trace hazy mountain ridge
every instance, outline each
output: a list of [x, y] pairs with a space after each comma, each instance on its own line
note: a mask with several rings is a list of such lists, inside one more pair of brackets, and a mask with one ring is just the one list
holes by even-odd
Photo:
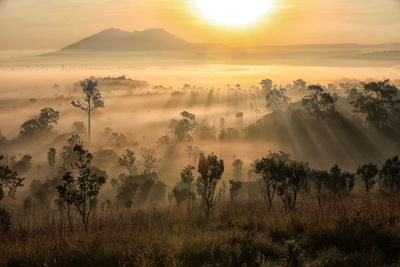
[[400, 43], [365, 44], [349, 43], [327, 44], [312, 44], [290, 45], [274, 45], [246, 47], [231, 47], [219, 44], [206, 44], [194, 43], [183, 39], [160, 28], [153, 28], [142, 31], [137, 31], [129, 32], [113, 28], [109, 28], [70, 45], [59, 51], [99, 51], [120, 52], [127, 51], [131, 52], [136, 51], [185, 51], [218, 48], [232, 52], [247, 52], [254, 53], [258, 52], [297, 51], [299, 52], [312, 50], [313, 52], [332, 51], [350, 51], [364, 53], [383, 52], [400, 50]]

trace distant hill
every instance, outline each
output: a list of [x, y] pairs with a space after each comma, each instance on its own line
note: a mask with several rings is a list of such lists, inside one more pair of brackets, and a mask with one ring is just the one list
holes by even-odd
[[175, 50], [190, 49], [198, 46], [186, 41], [162, 29], [149, 29], [142, 31], [138, 31], [128, 32], [113, 28], [111, 28], [100, 32], [68, 46], [62, 49], [62, 51], [84, 50], [97, 51], [136, 51], [159, 50]]
[[194, 43], [183, 39], [162, 29], [156, 28], [131, 32], [110, 28], [97, 33], [57, 51], [40, 55], [35, 57], [4, 61], [0, 66], [16, 66], [20, 65], [31, 66], [54, 66], [59, 65], [68, 66], [87, 65], [96, 66], [100, 65], [129, 66], [127, 67], [149, 65], [212, 64], [279, 65], [345, 66], [398, 66], [400, 59], [400, 43], [364, 44], [348, 43], [338, 44], [277, 45], [242, 47], [231, 47], [219, 44], [204, 44]]

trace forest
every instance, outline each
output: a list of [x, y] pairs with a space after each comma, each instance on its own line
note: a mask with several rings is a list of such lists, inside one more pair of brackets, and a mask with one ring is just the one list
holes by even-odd
[[325, 85], [308, 83], [300, 78], [286, 85], [275, 84], [271, 79], [264, 79], [249, 87], [228, 84], [226, 88], [204, 87], [186, 84], [177, 88], [121, 77], [90, 77], [74, 83], [53, 84], [50, 88], [41, 88], [45, 93], [22, 97], [13, 90], [4, 91], [0, 100], [1, 119], [0, 144], [0, 266], [318, 266], [400, 266], [400, 160], [399, 156], [400, 102], [399, 80], [344, 80]]

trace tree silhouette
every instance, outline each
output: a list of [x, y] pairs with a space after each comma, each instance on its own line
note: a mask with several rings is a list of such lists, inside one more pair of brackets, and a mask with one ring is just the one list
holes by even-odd
[[267, 91], [266, 94], [266, 107], [269, 111], [284, 110], [288, 107], [291, 101], [289, 97], [286, 96], [286, 89], [284, 88], [274, 88], [272, 89]]
[[187, 165], [181, 172], [181, 180], [187, 187], [187, 200], [188, 204], [187, 205], [188, 213], [190, 216], [191, 206], [191, 201], [192, 195], [191, 186], [193, 182], [194, 178], [193, 171], [195, 168], [195, 167], [191, 165]]
[[230, 199], [232, 202], [236, 200], [237, 197], [242, 186], [242, 182], [241, 181], [229, 180], [230, 187], [229, 188], [230, 195]]
[[324, 90], [320, 85], [309, 85], [308, 88], [309, 94], [302, 99], [302, 104], [307, 112], [318, 120], [323, 120], [335, 113], [335, 103], [337, 100], [337, 95], [326, 92]]
[[379, 174], [380, 186], [385, 189], [388, 189], [394, 191], [399, 191], [400, 189], [400, 160], [398, 156], [395, 156], [392, 158], [387, 159], [383, 165]]
[[289, 160], [290, 156], [284, 152], [276, 153], [269, 152], [267, 156], [261, 159], [257, 159], [254, 163], [254, 172], [260, 175], [262, 180], [261, 183], [261, 193], [263, 197], [268, 203], [268, 211], [271, 211], [278, 184], [279, 179], [281, 174], [281, 171], [284, 170], [285, 161]]
[[180, 120], [171, 120], [169, 127], [170, 130], [174, 133], [176, 142], [183, 142], [190, 141], [194, 138], [191, 135], [191, 131], [196, 127], [197, 123], [195, 119], [195, 115], [186, 111], [183, 111], [180, 115], [184, 118]]
[[86, 232], [88, 231], [89, 219], [97, 197], [101, 188], [105, 182], [105, 177], [95, 173], [89, 168], [93, 157], [82, 145], [76, 144], [73, 149], [73, 153], [75, 154], [75, 158], [74, 167], [68, 170], [66, 168], [64, 175], [61, 180], [61, 184], [57, 188], [61, 201], [66, 202], [68, 206], [73, 204], [76, 208], [81, 217], [82, 223]]
[[213, 214], [216, 204], [219, 199], [221, 195], [222, 191], [217, 192], [217, 186], [220, 179], [224, 171], [224, 164], [223, 160], [218, 160], [217, 156], [213, 154], [209, 154], [207, 157], [202, 153], [199, 158], [198, 171], [200, 175], [197, 180], [197, 190], [202, 200], [202, 207], [207, 219]]
[[379, 172], [377, 165], [372, 163], [365, 163], [358, 168], [356, 172], [362, 179], [365, 187], [366, 192], [369, 193], [371, 189], [372, 189], [376, 182], [375, 179], [376, 176]]
[[[23, 186], [23, 182], [25, 178], [19, 178], [17, 172], [12, 170], [6, 165], [0, 165], [0, 202], [4, 198], [5, 194], [4, 195], [4, 190], [8, 189], [8, 196], [14, 198], [17, 188]], [[8, 231], [11, 223], [11, 215], [4, 209], [0, 207], [0, 231], [4, 231], [4, 232]], [[0, 153], [0, 162], [4, 157]]]
[[354, 107], [354, 112], [365, 114], [366, 119], [369, 123], [377, 128], [384, 126], [388, 119], [393, 116], [393, 112], [398, 101], [398, 96], [399, 92], [397, 88], [390, 84], [390, 80], [388, 78], [387, 80], [375, 82], [368, 83], [364, 85], [364, 89], [356, 100], [351, 102]]
[[354, 187], [355, 183], [355, 181], [354, 174], [350, 172], [346, 171], [342, 171], [338, 165], [335, 165], [330, 169], [329, 174], [325, 183], [326, 188], [335, 196], [342, 193], [347, 192], [351, 192]]
[[71, 104], [75, 107], [79, 108], [84, 111], [87, 112], [88, 116], [88, 136], [90, 141], [91, 129], [91, 112], [96, 110], [99, 108], [104, 108], [104, 103], [101, 96], [100, 92], [97, 87], [98, 86], [98, 82], [90, 79], [87, 79], [80, 82], [82, 89], [83, 96], [84, 98], [82, 103], [80, 100], [72, 101]]
[[20, 135], [32, 135], [46, 133], [50, 133], [54, 127], [55, 124], [57, 124], [59, 117], [59, 112], [51, 108], [43, 108], [40, 112], [40, 114], [29, 120], [23, 123], [20, 127]]
[[51, 168], [53, 168], [55, 166], [56, 160], [56, 149], [54, 148], [50, 148], [48, 152], [48, 163]]
[[132, 176], [136, 175], [137, 171], [137, 169], [135, 165], [136, 158], [134, 154], [135, 153], [128, 149], [126, 149], [126, 153], [120, 156], [118, 160], [118, 161], [121, 166], [126, 168], [131, 176]]
[[236, 180], [240, 180], [242, 178], [242, 174], [243, 162], [241, 159], [237, 159], [232, 163], [233, 169], [233, 179]]

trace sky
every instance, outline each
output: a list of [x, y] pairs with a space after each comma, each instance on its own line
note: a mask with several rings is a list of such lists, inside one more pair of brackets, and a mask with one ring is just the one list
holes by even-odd
[[8, 0], [0, 0], [0, 49], [5, 50], [32, 49], [59, 49], [97, 32], [111, 27], [129, 31], [151, 28], [162, 28], [188, 41], [204, 43], [220, 43], [232, 46], [284, 45], [322, 43], [367, 43], [400, 42], [400, 0], [273, 0], [273, 8], [266, 14], [251, 24], [231, 26], [219, 24], [205, 17], [196, 4], [196, 0]]

